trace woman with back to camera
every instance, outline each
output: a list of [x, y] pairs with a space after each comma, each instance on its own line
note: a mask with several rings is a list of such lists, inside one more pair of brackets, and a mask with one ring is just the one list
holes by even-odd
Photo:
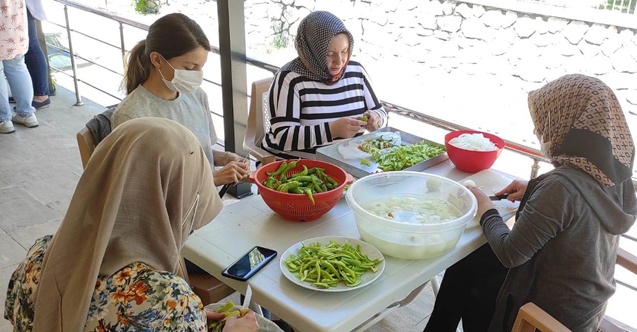
[[[531, 118], [544, 155], [550, 159], [555, 168], [547, 173], [529, 181], [516, 180], [495, 195], [507, 194], [509, 200], [521, 200], [514, 226], [509, 230], [487, 195], [474, 186], [469, 188], [477, 197], [480, 222], [490, 247], [482, 257], [472, 256], [474, 270], [484, 269], [482, 262], [496, 259], [509, 270], [497, 297], [493, 314], [484, 313], [482, 320], [491, 321], [487, 331], [510, 331], [521, 306], [529, 302], [533, 302], [572, 331], [596, 331], [603, 317], [608, 300], [615, 291], [614, 273], [620, 235], [630, 229], [637, 215], [637, 201], [631, 177], [635, 151], [631, 133], [619, 103], [612, 90], [599, 79], [582, 75], [566, 75], [530, 93], [528, 99]], [[452, 291], [441, 297], [443, 288], [452, 289], [458, 284], [446, 283], [446, 274], [430, 321], [425, 331], [454, 331], [450, 325], [446, 330], [435, 326], [446, 319], [443, 305], [450, 303]], [[456, 294], [456, 301], [463, 304], [468, 294]], [[452, 281], [460, 279], [456, 270], [450, 276]], [[466, 329], [479, 332], [484, 329]]]
[[387, 122], [387, 114], [371, 88], [367, 73], [359, 63], [350, 60], [354, 43], [352, 35], [346, 28], [342, 21], [332, 14], [324, 11], [316, 11], [304, 18], [299, 26], [295, 42], [298, 57], [285, 65], [277, 72], [270, 87], [268, 100], [271, 128], [263, 140], [263, 148], [280, 158], [315, 158], [316, 149], [320, 147], [362, 134], [366, 130], [375, 131]]
[[248, 175], [249, 165], [239, 156], [230, 152], [217, 151], [212, 148], [217, 142], [217, 138], [206, 93], [200, 87], [203, 80], [203, 67], [207, 60], [208, 54], [211, 49], [210, 44], [202, 29], [195, 21], [180, 13], [173, 13], [160, 18], [150, 26], [147, 37], [136, 45], [129, 54], [124, 82], [127, 94], [126, 98], [117, 106], [112, 118], [112, 124], [114, 128], [128, 120], [141, 117], [162, 117], [176, 121], [190, 129], [200, 142], [212, 167], [221, 166], [221, 170], [213, 171], [215, 186], [236, 183]]
[[[117, 128], [97, 146], [80, 179], [65, 216], [56, 234], [38, 239], [10, 278], [3, 316], [19, 331], [207, 331], [207, 320], [221, 318], [205, 309], [184, 278], [185, 274], [180, 265], [180, 252], [191, 232], [208, 224], [221, 210], [223, 205], [213, 184], [210, 166], [197, 138], [185, 127], [171, 120], [159, 118], [144, 118], [129, 121]], [[230, 318], [226, 323], [225, 332], [257, 331], [259, 327], [254, 313], [250, 312], [242, 318]]]

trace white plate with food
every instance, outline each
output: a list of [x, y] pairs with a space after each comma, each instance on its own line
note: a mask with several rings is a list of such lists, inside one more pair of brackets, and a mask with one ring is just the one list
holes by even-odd
[[[324, 292], [341, 292], [353, 290], [369, 285], [381, 275], [385, 267], [384, 255], [372, 245], [358, 239], [336, 236], [326, 236], [304, 240], [288, 248], [280, 258], [280, 268], [282, 273], [288, 280], [302, 287], [312, 290]], [[320, 272], [323, 287], [315, 284], [317, 272], [316, 261], [310, 260], [317, 257], [316, 251], [321, 251]], [[350, 259], [356, 260], [362, 266], [367, 267], [365, 272], [358, 272], [351, 265]], [[346, 277], [335, 278], [335, 272], [345, 271], [343, 264], [350, 268], [349, 272]], [[355, 281], [355, 285], [348, 286], [346, 278]], [[357, 278], [352, 277], [351, 272], [357, 272]], [[301, 277], [305, 273], [307, 278], [302, 282]], [[341, 255], [342, 251], [338, 250], [345, 250], [346, 255]], [[352, 252], [348, 250], [358, 250], [359, 253]], [[339, 251], [339, 254], [334, 254], [333, 251]], [[305, 252], [301, 252], [301, 248], [305, 248]], [[334, 263], [335, 259], [341, 263]], [[330, 264], [323, 264], [324, 260]], [[325, 287], [329, 283], [332, 287]], [[331, 264], [334, 269], [329, 268]], [[368, 267], [373, 265], [373, 269]], [[294, 268], [299, 265], [299, 269]]]
[[354, 159], [371, 159], [373, 151], [383, 151], [385, 152], [390, 150], [394, 147], [401, 145], [401, 137], [399, 133], [391, 132], [376, 132], [370, 134], [347, 140], [339, 144], [337, 148], [342, 157], [347, 160]]

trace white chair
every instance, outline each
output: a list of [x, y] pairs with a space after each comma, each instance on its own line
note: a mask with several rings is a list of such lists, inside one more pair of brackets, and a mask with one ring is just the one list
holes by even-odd
[[260, 147], [261, 140], [264, 136], [264, 133], [269, 131], [270, 127], [270, 116], [268, 110], [268, 90], [272, 81], [272, 77], [252, 82], [250, 106], [248, 112], [248, 121], [243, 143], [243, 150], [253, 156], [263, 164], [267, 164], [276, 160], [276, 157]]

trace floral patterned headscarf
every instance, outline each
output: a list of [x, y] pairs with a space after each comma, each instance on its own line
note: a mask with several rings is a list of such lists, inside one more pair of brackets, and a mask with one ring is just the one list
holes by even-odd
[[577, 74], [564, 76], [547, 84], [541, 88], [529, 93], [528, 100], [531, 115], [537, 135], [541, 137], [543, 142], [547, 142], [549, 146], [545, 152], [554, 164], [563, 165], [568, 164], [585, 171], [604, 186], [614, 186], [631, 178], [635, 149], [631, 134], [622, 109], [613, 91], [599, 79]]
[[329, 44], [334, 36], [343, 33], [347, 35], [349, 42], [349, 53], [351, 57], [354, 42], [352, 34], [348, 31], [342, 21], [334, 15], [325, 11], [314, 11], [302, 20], [299, 26], [295, 42], [295, 46], [299, 57], [283, 66], [280, 70], [286, 70], [295, 72], [308, 78], [328, 84], [332, 84], [341, 79], [344, 69], [338, 74], [333, 76], [329, 72], [327, 65], [327, 56]]

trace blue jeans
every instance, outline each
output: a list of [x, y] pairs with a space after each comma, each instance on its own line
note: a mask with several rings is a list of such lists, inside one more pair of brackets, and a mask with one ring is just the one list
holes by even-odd
[[9, 60], [2, 60], [0, 63], [0, 121], [6, 121], [12, 119], [12, 112], [11, 107], [8, 101], [8, 93], [7, 80], [13, 96], [16, 101], [16, 112], [21, 116], [27, 116], [35, 112], [35, 108], [31, 105], [33, 98], [33, 89], [30, 75], [25, 64], [23, 54], [13, 59]]
[[45, 96], [49, 95], [48, 78], [48, 71], [47, 62], [38, 40], [36, 24], [36, 20], [28, 10], [28, 30], [29, 44], [27, 53], [25, 55], [25, 62], [31, 77], [35, 97], [36, 96]]

